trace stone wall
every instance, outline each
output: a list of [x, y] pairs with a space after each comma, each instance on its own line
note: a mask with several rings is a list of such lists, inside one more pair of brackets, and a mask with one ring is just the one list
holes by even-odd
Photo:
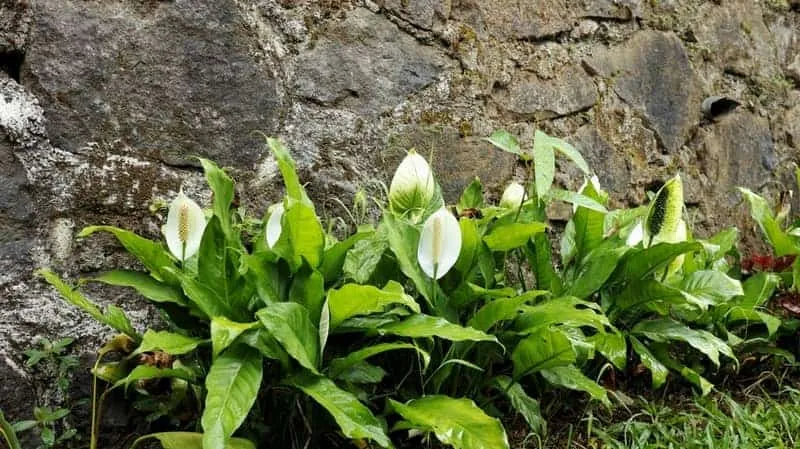
[[[521, 174], [512, 157], [494, 150], [480, 139], [503, 127], [529, 141], [536, 127], [571, 141], [583, 152], [618, 205], [641, 204], [647, 190], [678, 170], [684, 175], [690, 220], [703, 233], [731, 224], [752, 229], [734, 186], [742, 185], [771, 196], [792, 185], [800, 143], [800, 3], [795, 0], [289, 0], [0, 0], [0, 406], [13, 418], [27, 417], [37, 394], [46, 396], [47, 384], [24, 370], [22, 352], [40, 336], [75, 336], [86, 349], [108, 332], [62, 302], [31, 273], [44, 265], [71, 276], [132, 264], [109, 239], [74, 240], [75, 232], [88, 224], [115, 224], [157, 237], [162, 215], [148, 209], [172, 197], [180, 187], [197, 199], [208, 200], [194, 155], [206, 156], [231, 167], [244, 202], [259, 212], [280, 195], [276, 167], [255, 130], [286, 140], [314, 197], [334, 214], [343, 214], [332, 198], [348, 203], [358, 187], [381, 191], [373, 180], [388, 182], [392, 168], [410, 146], [433, 158], [448, 201], [476, 174], [497, 193], [508, 180]], [[94, 296], [102, 302], [120, 303], [140, 322], [156, 318], [138, 299], [123, 292], [106, 290]], [[581, 183], [576, 170], [565, 163], [557, 181], [570, 188]], [[713, 116], [702, 111], [703, 100], [719, 95], [736, 101], [716, 104]]]

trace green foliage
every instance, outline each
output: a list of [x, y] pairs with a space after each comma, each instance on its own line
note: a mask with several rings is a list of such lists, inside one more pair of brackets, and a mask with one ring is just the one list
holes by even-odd
[[[302, 184], [288, 150], [276, 139], [267, 139], [286, 186], [281, 219], [255, 220], [233, 204], [237, 186], [224, 170], [209, 161], [201, 160], [214, 199], [197, 254], [178, 264], [162, 244], [114, 227], [93, 226], [79, 235], [109, 232], [140, 261], [145, 271], [114, 270], [86, 280], [131, 288], [164, 312], [168, 328], [137, 333], [123, 312], [112, 304], [105, 311], [47, 269], [39, 272], [68, 301], [124, 335], [106, 344], [93, 372], [125, 393], [153, 419], [167, 415], [178, 430], [195, 427], [203, 433], [165, 432], [141, 437], [133, 446], [154, 438], [166, 448], [239, 449], [269, 444], [284, 447], [311, 444], [329, 429], [361, 446], [394, 447], [385, 423], [388, 413], [402, 417], [392, 430], [413, 429], [433, 433], [442, 443], [458, 448], [509, 447], [498, 415], [515, 410], [539, 436], [547, 430], [536, 395], [551, 389], [572, 389], [610, 408], [610, 395], [596, 380], [607, 368], [622, 376], [630, 361], [650, 370], [653, 387], [661, 387], [670, 375], [681, 377], [707, 394], [714, 386], [705, 377], [727, 363], [738, 364], [737, 351], [780, 353], [775, 343], [784, 323], [764, 307], [782, 279], [764, 272], [743, 281], [735, 265], [737, 231], [732, 228], [703, 241], [693, 238], [683, 219], [682, 181], [677, 176], [667, 182], [648, 207], [610, 211], [608, 198], [577, 149], [538, 130], [530, 147], [502, 130], [486, 139], [502, 150], [518, 155], [527, 172], [524, 189], [515, 183], [502, 207], [487, 204], [478, 178], [468, 185], [453, 209], [460, 219], [448, 232], [460, 234], [457, 262], [439, 279], [431, 279], [418, 261], [423, 225], [432, 213], [451, 221], [431, 173], [404, 173], [406, 184], [429, 180], [433, 184], [397, 186], [424, 191], [427, 204], [415, 204], [413, 213], [389, 203], [376, 223], [364, 224], [365, 211], [358, 211], [357, 230], [341, 240], [327, 232]], [[782, 227], [781, 214], [773, 214], [755, 194], [745, 192], [765, 233], [781, 254], [797, 254], [798, 229]], [[587, 178], [575, 193], [555, 186], [556, 153], [568, 158]], [[575, 210], [561, 237], [560, 263], [554, 263], [552, 235], [560, 226], [547, 220], [552, 202], [567, 202]], [[424, 170], [428, 163], [414, 152], [408, 165]], [[199, 425], [176, 418], [183, 415], [200, 416]], [[427, 227], [423, 241], [441, 238]], [[104, 356], [116, 352], [119, 356], [108, 362]], [[275, 239], [265, 240], [267, 225]]]

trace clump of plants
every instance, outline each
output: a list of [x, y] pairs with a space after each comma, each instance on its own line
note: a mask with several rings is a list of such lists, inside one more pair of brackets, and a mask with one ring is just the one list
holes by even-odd
[[[656, 389], [671, 375], [687, 379], [705, 395], [713, 386], [704, 376], [728, 361], [735, 367], [738, 350], [776, 350], [775, 337], [784, 322], [763, 308], [777, 279], [768, 275], [741, 280], [731, 261], [738, 235], [733, 228], [705, 240], [695, 239], [683, 218], [682, 180], [678, 175], [666, 182], [647, 207], [609, 211], [607, 195], [578, 151], [562, 140], [537, 132], [531, 146], [521, 145], [515, 137], [501, 130], [486, 139], [500, 149], [516, 154], [529, 173], [522, 183], [511, 183], [496, 206], [487, 202], [479, 179], [470, 184], [455, 205], [446, 205], [434, 175], [424, 157], [411, 150], [394, 174], [379, 221], [362, 225], [341, 241], [327, 231], [298, 177], [289, 151], [276, 139], [266, 139], [284, 179], [285, 196], [259, 219], [233, 205], [235, 183], [212, 161], [201, 160], [214, 201], [207, 211], [180, 192], [171, 204], [163, 232], [165, 244], [113, 226], [89, 226], [79, 236], [108, 232], [143, 265], [144, 271], [115, 270], [82, 280], [132, 288], [165, 313], [168, 329], [138, 331], [116, 305], [102, 309], [48, 269], [38, 272], [69, 302], [120, 333], [102, 347], [92, 373], [107, 389], [94, 399], [91, 447], [96, 448], [103, 397], [118, 389], [152, 420], [167, 417], [175, 430], [141, 436], [132, 447], [157, 439], [164, 448], [229, 448], [333, 446], [388, 447], [418, 436], [458, 448], [509, 448], [508, 439], [500, 418], [518, 412], [535, 434], [547, 432], [537, 399], [547, 389], [562, 388], [579, 391], [610, 407], [614, 396], [594, 380], [606, 370], [649, 372]], [[583, 172], [586, 182], [576, 193], [554, 187], [556, 154], [567, 158]], [[575, 211], [558, 243], [546, 213], [551, 202], [569, 202]], [[561, 246], [558, 259], [552, 247]]]

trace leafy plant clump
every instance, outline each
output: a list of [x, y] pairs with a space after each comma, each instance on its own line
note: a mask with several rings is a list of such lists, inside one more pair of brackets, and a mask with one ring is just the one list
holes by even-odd
[[[146, 271], [115, 270], [82, 280], [132, 288], [165, 312], [168, 329], [137, 331], [122, 310], [112, 305], [103, 310], [50, 270], [38, 272], [69, 302], [120, 333], [102, 347], [92, 373], [109, 387], [95, 400], [90, 447], [96, 448], [103, 397], [120, 389], [152, 421], [166, 418], [177, 431], [146, 434], [133, 444], [157, 439], [165, 448], [229, 448], [330, 446], [352, 440], [358, 447], [393, 447], [396, 442], [419, 435], [458, 448], [509, 448], [501, 417], [517, 411], [535, 434], [547, 432], [537, 397], [550, 388], [577, 390], [610, 407], [615, 396], [595, 381], [607, 371], [650, 371], [653, 387], [660, 387], [670, 375], [683, 377], [706, 395], [713, 386], [705, 376], [729, 361], [736, 367], [738, 351], [780, 352], [775, 339], [785, 322], [763, 307], [780, 280], [766, 273], [742, 281], [733, 257], [738, 234], [733, 227], [706, 240], [695, 239], [683, 219], [682, 179], [676, 175], [657, 192], [649, 207], [608, 211], [608, 197], [578, 151], [566, 142], [537, 131], [530, 150], [502, 130], [486, 139], [499, 148], [516, 154], [529, 173], [523, 183], [511, 183], [497, 206], [486, 203], [479, 179], [469, 184], [456, 205], [446, 206], [432, 170], [423, 157], [412, 150], [394, 174], [380, 220], [360, 226], [342, 241], [327, 232], [303, 186], [287, 149], [276, 139], [266, 139], [284, 179], [285, 197], [259, 220], [233, 205], [235, 184], [214, 162], [201, 160], [214, 200], [207, 212], [181, 192], [172, 203], [163, 232], [166, 245], [116, 227], [89, 226], [78, 237], [110, 232]], [[552, 228], [546, 213], [552, 202], [568, 202], [575, 210], [560, 240], [560, 262], [554, 264]], [[554, 187], [556, 154], [563, 155], [584, 173], [586, 182], [576, 193]]]

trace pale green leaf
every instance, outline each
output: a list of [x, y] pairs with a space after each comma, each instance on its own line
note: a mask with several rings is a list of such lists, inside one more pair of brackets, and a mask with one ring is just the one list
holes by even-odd
[[401, 284], [390, 280], [382, 290], [372, 285], [346, 284], [338, 289], [332, 289], [328, 291], [327, 299], [330, 310], [330, 324], [333, 329], [337, 327], [345, 320], [356, 315], [367, 315], [384, 311], [389, 306], [398, 304], [406, 306], [415, 312], [420, 312], [420, 308], [413, 298], [405, 293]]

